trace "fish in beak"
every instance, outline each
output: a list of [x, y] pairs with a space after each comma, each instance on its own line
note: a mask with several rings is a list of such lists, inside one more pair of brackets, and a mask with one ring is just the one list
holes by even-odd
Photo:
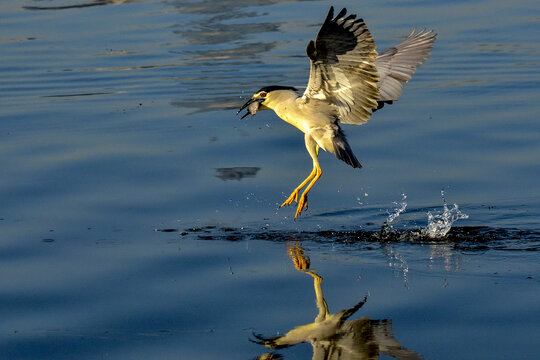
[[247, 108], [247, 109], [246, 113], [240, 118], [242, 119], [251, 114], [253, 116], [256, 114], [260, 106], [265, 99], [255, 98], [251, 98], [238, 110], [237, 115], [244, 109]]

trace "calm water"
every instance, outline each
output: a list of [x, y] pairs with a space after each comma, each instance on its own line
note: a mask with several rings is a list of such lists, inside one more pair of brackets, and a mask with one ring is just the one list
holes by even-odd
[[[22, 0], [0, 1], [0, 359], [250, 359], [263, 358], [308, 359], [319, 356], [329, 342], [315, 341], [273, 350], [256, 343], [315, 321], [324, 297], [331, 315], [359, 304], [338, 326], [324, 328], [338, 335], [332, 345], [343, 353], [342, 358], [511, 359], [537, 358], [540, 351], [540, 118], [540, 6], [537, 1], [335, 1]], [[351, 146], [364, 168], [354, 170], [325, 153], [320, 156], [324, 175], [310, 193], [310, 209], [294, 222], [294, 208], [277, 208], [312, 168], [300, 133], [268, 111], [240, 121], [235, 110], [257, 89], [271, 84], [306, 86], [309, 67], [303, 48], [315, 35], [330, 6], [345, 6], [365, 19], [381, 50], [398, 42], [415, 26], [435, 29], [439, 35], [431, 56], [405, 88], [400, 101], [377, 112], [366, 125], [344, 127]], [[445, 238], [427, 236], [438, 220], [453, 227]], [[309, 257], [312, 271], [294, 267]], [[457, 214], [456, 203], [463, 216], [457, 220], [443, 217]], [[304, 331], [299, 341], [309, 339]]]

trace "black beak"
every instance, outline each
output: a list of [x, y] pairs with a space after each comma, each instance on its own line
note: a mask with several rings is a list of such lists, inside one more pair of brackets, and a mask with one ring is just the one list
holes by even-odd
[[258, 99], [252, 98], [250, 98], [244, 105], [243, 104], [239, 110], [238, 110], [236, 115], [237, 115], [244, 109], [257, 100]]
[[242, 120], [243, 119], [249, 115], [250, 115], [250, 112], [248, 111], [239, 119]]

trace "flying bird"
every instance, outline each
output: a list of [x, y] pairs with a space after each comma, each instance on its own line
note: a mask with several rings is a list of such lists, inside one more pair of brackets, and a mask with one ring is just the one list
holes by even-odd
[[[401, 94], [403, 84], [409, 81], [419, 65], [423, 63], [429, 55], [436, 37], [432, 31], [414, 29], [402, 42], [382, 52], [378, 53], [372, 36], [362, 18], [357, 19], [355, 14], [347, 15], [347, 9], [342, 9], [334, 18], [334, 8], [330, 7], [328, 14], [315, 40], [308, 43], [306, 53], [310, 60], [310, 76], [305, 92], [301, 95], [295, 87], [274, 85], [261, 88], [243, 105], [237, 113], [247, 108], [247, 112], [242, 118], [261, 110], [273, 110], [281, 119], [297, 128], [305, 134], [305, 146], [313, 162], [313, 169], [306, 179], [297, 186], [281, 206], [290, 205], [293, 201], [298, 203], [294, 219], [307, 207], [307, 194], [322, 175], [322, 171], [318, 160], [319, 149], [333, 153], [336, 157], [354, 168], [361, 168], [361, 165], [352, 151], [339, 124], [361, 125], [367, 122], [373, 112], [398, 99]], [[299, 192], [306, 187], [298, 199]]]

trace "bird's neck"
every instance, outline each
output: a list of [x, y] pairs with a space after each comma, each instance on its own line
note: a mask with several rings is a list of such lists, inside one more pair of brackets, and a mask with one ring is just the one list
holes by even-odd
[[289, 90], [281, 90], [272, 92], [268, 98], [263, 105], [268, 108], [274, 110], [278, 114], [283, 111], [283, 109], [290, 107], [299, 96], [295, 91]]
[[265, 101], [264, 106], [265, 106], [273, 110], [281, 119], [290, 124], [305, 132], [307, 131], [303, 121], [305, 117], [299, 107], [297, 100], [299, 96], [295, 91], [287, 90], [281, 90], [274, 94], [273, 92], [271, 97]]

